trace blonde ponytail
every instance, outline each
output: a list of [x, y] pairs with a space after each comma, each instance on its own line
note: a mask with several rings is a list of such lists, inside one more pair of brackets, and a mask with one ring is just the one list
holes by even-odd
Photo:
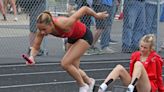
[[53, 20], [52, 21], [52, 16], [50, 12], [49, 11], [45, 11], [41, 13], [37, 18], [37, 23], [43, 23], [47, 25], [51, 23]]

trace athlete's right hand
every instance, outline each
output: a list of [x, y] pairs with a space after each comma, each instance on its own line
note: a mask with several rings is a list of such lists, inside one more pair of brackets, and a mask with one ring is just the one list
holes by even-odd
[[34, 57], [32, 56], [30, 56], [29, 59], [31, 62], [28, 62], [27, 60], [26, 64], [29, 65], [34, 65], [35, 63]]
[[29, 65], [34, 65], [35, 63], [35, 61], [33, 56], [27, 57], [26, 55], [22, 55], [22, 57], [26, 60], [26, 64]]

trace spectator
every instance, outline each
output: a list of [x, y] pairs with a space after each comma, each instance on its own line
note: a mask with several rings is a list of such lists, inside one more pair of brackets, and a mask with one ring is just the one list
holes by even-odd
[[[146, 16], [146, 34], [155, 34], [157, 37], [157, 24], [158, 20], [157, 22], [158, 12], [158, 4], [157, 6], [158, 2], [159, 1], [149, 0], [144, 1], [146, 2], [145, 5], [146, 3], [145, 10], [146, 14], [145, 12]], [[160, 0], [159, 5], [160, 3], [161, 10], [162, 8], [163, 3], [164, 5], [164, 0]], [[160, 51], [162, 51], [163, 47], [163, 45], [162, 43]], [[162, 16], [162, 13], [161, 14]]]
[[160, 48], [160, 53], [163, 49], [164, 51], [164, 42], [163, 42]]
[[163, 52], [164, 48], [164, 43], [163, 41], [160, 47], [159, 52], [159, 53]]
[[155, 51], [155, 36], [152, 34], [147, 34], [149, 35], [145, 35], [140, 41], [140, 45], [139, 43], [140, 50], [133, 53], [132, 53], [130, 61], [130, 73], [128, 73], [126, 69], [121, 65], [117, 65], [111, 72], [107, 77], [103, 83], [101, 84], [98, 92], [105, 92], [105, 91], [110, 84], [115, 81], [118, 77], [122, 80], [123, 84], [128, 87], [129, 92], [164, 92], [163, 80], [162, 75], [162, 70], [163, 62], [162, 57], [159, 56]]
[[12, 7], [14, 14], [14, 21], [18, 21], [17, 15], [17, 11], [16, 7], [15, 0], [4, 0], [4, 6], [6, 13], [7, 11], [7, 7], [9, 2], [10, 3]]
[[[30, 31], [29, 38], [30, 46], [29, 53], [30, 53], [32, 45], [33, 45], [35, 36], [36, 36], [37, 29], [36, 26], [37, 16], [42, 12], [45, 10], [46, 10], [46, 0], [30, 0], [31, 2], [29, 3], [31, 3], [29, 8], [30, 10], [29, 9], [30, 23]], [[44, 54], [44, 50], [40, 49], [38, 55], [39, 56]]]
[[[37, 16], [42, 12], [46, 10], [46, 0], [18, 0], [18, 2], [23, 9], [24, 7], [24, 11], [27, 13], [29, 13], [30, 22], [29, 26], [30, 25], [29, 41], [29, 45], [28, 54], [30, 54], [33, 43], [34, 43], [34, 39], [36, 35], [37, 30], [36, 26]], [[38, 56], [40, 56], [44, 54], [44, 50], [42, 50], [42, 47], [39, 51]]]
[[138, 45], [140, 38], [144, 35], [145, 27], [145, 4], [144, 0], [124, 0], [124, 4], [123, 15], [124, 13], [123, 23], [122, 40], [122, 52], [125, 53], [130, 53], [135, 51], [139, 49]]
[[[92, 32], [93, 34], [93, 42], [91, 46], [87, 51], [85, 54], [85, 55], [89, 55], [96, 54], [100, 53], [100, 52], [99, 48], [95, 47], [95, 44], [100, 36], [101, 30], [99, 30], [96, 28], [97, 29]], [[93, 0], [92, 4], [92, 8], [97, 12], [100, 12], [101, 4], [101, 0]], [[90, 20], [95, 20], [96, 24], [96, 27], [101, 23], [97, 24], [98, 21], [104, 21], [102, 20], [96, 20], [93, 18]]]
[[162, 9], [160, 18], [160, 22], [164, 22], [164, 3], [162, 6]]
[[[115, 15], [115, 19], [118, 20], [122, 20], [123, 18], [123, 0], [117, 0], [116, 4], [117, 6], [117, 10], [115, 11], [119, 13], [117, 15]], [[118, 11], [119, 9], [119, 12]]]
[[6, 15], [3, 4], [2, 0], [0, 0], [0, 10], [3, 16], [3, 20], [5, 20], [6, 22], [7, 18], [6, 20]]
[[[116, 10], [116, 4], [115, 0], [93, 0], [93, 9], [97, 12], [103, 11], [107, 11], [110, 16], [105, 20], [96, 20], [96, 30], [94, 32], [94, 40], [92, 45], [89, 51], [87, 52], [90, 54], [94, 54], [109, 53], [114, 53], [115, 51], [110, 48], [109, 47], [109, 43], [111, 42], [116, 42], [112, 40], [111, 40], [110, 36], [111, 28], [114, 17]], [[101, 49], [103, 50], [100, 50], [96, 47], [95, 46], [96, 43], [100, 36], [101, 36], [100, 41]], [[100, 52], [101, 51], [103, 52]]]
[[113, 22], [117, 9], [117, 4], [118, 0], [110, 0], [110, 3], [109, 0], [102, 0], [103, 7], [110, 15], [106, 21], [105, 26], [106, 26], [103, 30], [101, 34], [100, 41], [101, 48], [103, 53], [114, 53], [115, 52], [110, 46], [109, 48], [109, 44], [116, 44], [116, 41], [112, 40], [111, 37], [112, 26]]
[[[158, 15], [157, 17], [158, 11], [158, 4], [157, 6], [158, 1], [152, 0], [146, 0], [145, 3], [145, 10], [146, 18], [145, 16], [146, 20], [146, 34], [153, 34], [157, 35], [157, 19]], [[160, 3], [159, 3], [161, 6], [164, 2], [164, 0], [160, 0]]]

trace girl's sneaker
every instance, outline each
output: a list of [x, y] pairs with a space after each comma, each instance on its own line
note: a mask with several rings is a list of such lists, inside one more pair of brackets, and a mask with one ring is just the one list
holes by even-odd
[[15, 16], [14, 21], [18, 21], [18, 18], [16, 17]]
[[91, 83], [90, 85], [89, 83], [89, 91], [87, 92], [93, 92], [93, 90], [95, 83], [95, 79], [91, 78], [90, 77]]
[[89, 92], [89, 87], [86, 83], [85, 85], [79, 88], [79, 92]]

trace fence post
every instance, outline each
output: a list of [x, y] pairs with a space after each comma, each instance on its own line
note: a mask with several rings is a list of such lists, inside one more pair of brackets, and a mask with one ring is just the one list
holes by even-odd
[[[46, 38], [48, 37], [46, 37], [43, 39], [42, 46], [44, 53], [43, 53], [46, 57], [48, 55], [48, 51], [46, 46], [47, 40]], [[46, 8], [47, 10], [48, 8], [48, 2], [49, 1], [45, 0]]]
[[160, 32], [159, 28], [159, 24], [160, 12], [160, 0], [157, 0], [157, 31], [156, 44], [156, 51], [159, 52], [160, 48], [159, 43], [160, 45], [159, 36]]

